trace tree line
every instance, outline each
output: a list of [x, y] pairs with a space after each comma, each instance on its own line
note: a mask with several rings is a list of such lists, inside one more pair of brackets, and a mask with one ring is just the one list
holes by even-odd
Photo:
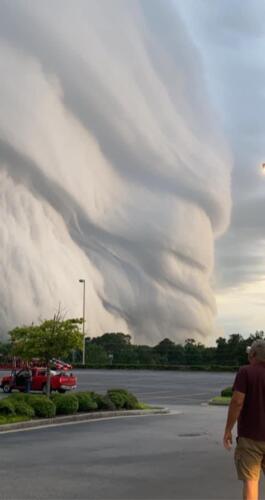
[[[246, 339], [239, 333], [231, 334], [228, 338], [220, 337], [216, 340], [216, 347], [206, 347], [201, 343], [192, 338], [187, 338], [183, 344], [177, 343], [167, 338], [164, 339], [154, 346], [132, 344], [131, 336], [120, 332], [115, 332], [105, 333], [101, 336], [92, 338], [86, 338], [85, 360], [87, 366], [95, 367], [124, 366], [139, 368], [144, 367], [156, 368], [157, 367], [174, 367], [188, 366], [196, 368], [203, 367], [237, 367], [248, 363], [246, 349], [255, 340], [264, 338], [264, 331], [256, 331], [255, 334], [250, 334]], [[22, 340], [25, 330], [21, 329], [14, 329], [11, 333], [9, 342], [0, 341], [0, 364], [9, 360], [17, 349], [18, 343], [18, 332], [23, 343], [26, 337]], [[82, 348], [68, 349], [68, 354], [65, 353], [64, 361], [70, 362], [78, 366], [82, 360]], [[16, 347], [15, 351], [12, 342], [16, 336]], [[50, 336], [49, 343], [53, 342]], [[36, 332], [32, 330], [32, 334], [36, 334]]]
[[137, 368], [142, 366], [149, 367], [175, 366], [210, 367], [220, 366], [225, 367], [237, 367], [247, 363], [248, 361], [246, 350], [247, 346], [251, 345], [254, 340], [264, 338], [264, 331], [256, 331], [255, 334], [251, 334], [245, 339], [240, 333], [232, 334], [227, 338], [219, 337], [216, 341], [216, 347], [206, 347], [201, 343], [192, 338], [187, 338], [183, 344], [178, 343], [166, 338], [153, 347], [146, 345], [137, 345], [132, 343], [131, 336], [123, 333], [106, 333], [99, 337], [91, 338], [86, 339], [86, 364], [91, 366], [103, 365], [101, 366], [129, 365]]

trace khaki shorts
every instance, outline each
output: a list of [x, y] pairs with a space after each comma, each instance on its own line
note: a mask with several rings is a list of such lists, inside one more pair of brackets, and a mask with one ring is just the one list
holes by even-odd
[[239, 480], [259, 480], [261, 468], [265, 475], [265, 441], [256, 441], [248, 438], [238, 437], [237, 440], [237, 445], [235, 451], [235, 463]]

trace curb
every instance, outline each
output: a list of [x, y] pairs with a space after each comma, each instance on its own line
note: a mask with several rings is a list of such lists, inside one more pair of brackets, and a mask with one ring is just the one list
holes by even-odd
[[7, 424], [0, 425], [0, 434], [7, 431], [23, 430], [27, 430], [36, 428], [47, 427], [47, 426], [64, 424], [68, 423], [83, 422], [94, 420], [119, 417], [141, 416], [152, 415], [166, 415], [171, 413], [168, 409], [162, 408], [164, 409], [144, 410], [106, 411], [92, 412], [66, 416], [60, 416], [52, 418], [43, 419]]

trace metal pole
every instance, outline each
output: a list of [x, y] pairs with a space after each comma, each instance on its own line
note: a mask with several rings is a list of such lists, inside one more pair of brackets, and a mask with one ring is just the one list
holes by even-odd
[[85, 281], [84, 279], [80, 279], [79, 282], [83, 284], [83, 330], [83, 343], [82, 360], [82, 364], [85, 365]]

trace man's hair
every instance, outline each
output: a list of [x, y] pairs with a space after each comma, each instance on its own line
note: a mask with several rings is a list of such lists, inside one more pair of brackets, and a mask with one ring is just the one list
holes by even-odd
[[250, 356], [251, 355], [254, 355], [257, 360], [260, 361], [265, 362], [265, 340], [260, 339], [253, 342], [249, 351]]

